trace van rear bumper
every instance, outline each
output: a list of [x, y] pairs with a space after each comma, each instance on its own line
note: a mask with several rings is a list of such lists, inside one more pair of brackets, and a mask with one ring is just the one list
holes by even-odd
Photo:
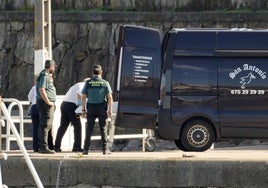
[[172, 121], [171, 122], [170, 110], [168, 109], [161, 109], [159, 110], [158, 121], [158, 133], [161, 138], [166, 139], [172, 140], [179, 139], [180, 137], [180, 131], [182, 126], [180, 125], [175, 125], [171, 123]]

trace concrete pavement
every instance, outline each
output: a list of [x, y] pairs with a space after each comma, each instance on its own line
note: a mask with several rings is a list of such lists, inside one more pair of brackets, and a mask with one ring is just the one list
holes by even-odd
[[[88, 156], [84, 156], [78, 153], [64, 152], [51, 155], [30, 152], [30, 156], [41, 179], [45, 187], [101, 187], [105, 186], [118, 187], [259, 187], [268, 187], [268, 145], [262, 145], [258, 146], [253, 146], [217, 149], [209, 150], [205, 152], [184, 152], [177, 150], [172, 151], [150, 152], [116, 152], [104, 157], [100, 151], [96, 151], [90, 152]], [[11, 187], [35, 187], [33, 179], [22, 155], [17, 151], [8, 153], [8, 160], [2, 161], [2, 169], [3, 183]]]

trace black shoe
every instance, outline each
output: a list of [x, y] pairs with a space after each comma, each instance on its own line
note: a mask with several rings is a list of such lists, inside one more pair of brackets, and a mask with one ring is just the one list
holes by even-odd
[[37, 152], [44, 154], [55, 154], [55, 151], [53, 150], [47, 149], [49, 148], [45, 148], [43, 149], [39, 149], [39, 151]]
[[54, 146], [52, 145], [48, 147], [51, 151], [52, 150], [54, 149]]
[[72, 152], [82, 152], [85, 151], [81, 148], [74, 148], [73, 147]]
[[103, 150], [103, 155], [110, 155], [112, 153], [107, 149], [105, 150]]
[[54, 147], [54, 151], [57, 152], [62, 152], [62, 150], [60, 148]]
[[83, 150], [82, 154], [84, 155], [88, 155], [88, 150]]

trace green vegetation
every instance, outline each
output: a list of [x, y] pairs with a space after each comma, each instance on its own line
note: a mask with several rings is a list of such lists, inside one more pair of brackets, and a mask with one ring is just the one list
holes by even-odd
[[180, 7], [176, 7], [171, 11], [176, 12], [215, 12], [230, 13], [244, 13], [259, 12], [267, 12], [267, 10], [258, 10], [258, 11], [251, 9], [247, 7], [242, 7], [238, 9], [230, 9], [226, 8], [214, 10], [204, 10], [200, 11], [188, 10], [183, 9], [185, 8]]
[[109, 12], [114, 10], [110, 7], [102, 7], [100, 8], [96, 8], [90, 9], [87, 11], [92, 12], [97, 12], [95, 13], [100, 12]]
[[216, 10], [216, 12], [220, 12], [229, 13], [229, 12], [234, 13], [245, 13], [252, 12], [256, 12], [256, 10], [254, 10], [248, 7], [241, 7], [238, 9], [222, 9]]
[[3, 13], [32, 13], [35, 11], [33, 10], [1, 10], [0, 12]]
[[124, 11], [129, 12], [135, 12], [136, 10], [136, 9], [132, 7], [128, 7], [124, 9]]

